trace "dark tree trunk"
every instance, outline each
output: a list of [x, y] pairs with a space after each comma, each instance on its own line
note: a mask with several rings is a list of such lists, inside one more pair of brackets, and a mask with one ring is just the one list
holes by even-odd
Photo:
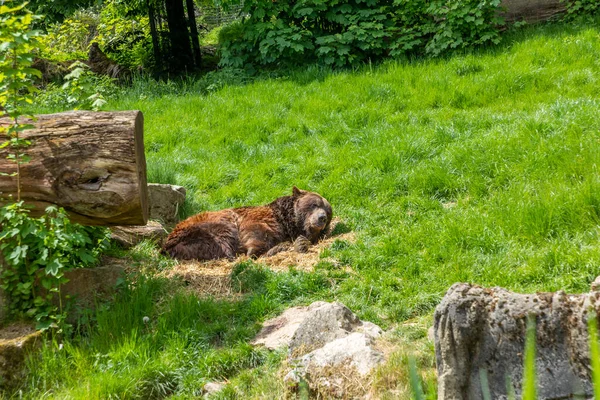
[[170, 52], [169, 62], [171, 71], [178, 72], [188, 71], [194, 68], [194, 62], [190, 44], [190, 39], [185, 16], [185, 12], [183, 4], [183, 0], [165, 0], [167, 16], [167, 22], [169, 30]]
[[153, 51], [156, 65], [155, 69], [160, 71], [162, 66], [162, 58], [158, 30], [156, 24], [156, 16], [154, 6], [152, 0], [147, 0], [148, 14], [153, 46]]
[[201, 55], [198, 36], [199, 38], [195, 16], [194, 7], [194, 0], [186, 0], [186, 5], [188, 17], [188, 22], [190, 30], [194, 59], [196, 67], [199, 68], [201, 67]]

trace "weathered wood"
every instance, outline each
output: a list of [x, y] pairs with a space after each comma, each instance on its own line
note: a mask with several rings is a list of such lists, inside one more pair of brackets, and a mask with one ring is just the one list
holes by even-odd
[[502, 0], [501, 5], [504, 9], [502, 15], [505, 19], [507, 23], [511, 23], [519, 21], [524, 21], [530, 23], [534, 23], [549, 20], [565, 13], [566, 9], [566, 2], [563, 0]]
[[[33, 206], [32, 215], [39, 216], [48, 205], [55, 204], [65, 208], [73, 222], [91, 225], [145, 225], [148, 218], [148, 202], [143, 135], [143, 115], [140, 111], [106, 112], [73, 111], [64, 113], [41, 115], [33, 122], [34, 128], [23, 132], [22, 137], [31, 140], [32, 144], [24, 151], [32, 160], [21, 166], [21, 199]], [[0, 176], [0, 201], [15, 200], [17, 192], [16, 177]], [[10, 148], [0, 149], [0, 171], [10, 173], [16, 172], [16, 165], [5, 158], [11, 153]], [[8, 118], [0, 118], [0, 126], [5, 126], [11, 122]]]

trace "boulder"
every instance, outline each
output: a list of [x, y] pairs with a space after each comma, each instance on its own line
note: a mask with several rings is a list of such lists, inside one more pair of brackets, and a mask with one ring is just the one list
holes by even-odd
[[6, 327], [0, 330], [0, 391], [13, 389], [19, 385], [25, 375], [25, 360], [29, 352], [33, 350], [41, 344], [41, 332], [36, 332], [33, 326], [22, 323], [18, 323]]
[[366, 380], [372, 370], [385, 360], [383, 353], [373, 347], [374, 339], [362, 332], [354, 332], [344, 337], [336, 339], [313, 351], [291, 362], [294, 367], [283, 379], [291, 389], [303, 382], [307, 383], [309, 388], [316, 397], [329, 398], [354, 398], [367, 387]]
[[148, 186], [148, 193], [150, 209], [149, 214], [150, 219], [159, 221], [161, 224], [169, 229], [173, 228], [179, 221], [178, 213], [180, 208], [183, 207], [186, 196], [186, 191], [184, 187], [174, 185], [150, 183]]
[[373, 338], [379, 336], [382, 332], [378, 326], [369, 322], [362, 322], [344, 305], [338, 302], [330, 303], [318, 301], [307, 307], [293, 307], [287, 310], [279, 316], [265, 322], [262, 329], [252, 342], [255, 345], [263, 345], [270, 349], [288, 347], [291, 355], [296, 356], [303, 355], [323, 346], [327, 343], [339, 338], [347, 336], [354, 331], [362, 332]]
[[587, 323], [589, 310], [600, 311], [600, 291], [577, 295], [568, 295], [561, 291], [554, 293], [520, 294], [510, 292], [502, 288], [487, 288], [461, 283], [457, 283], [451, 287], [435, 311], [434, 324], [435, 347], [438, 376], [438, 399], [483, 399], [480, 378], [480, 370], [486, 370], [491, 397], [495, 399], [507, 399], [507, 381], [513, 384], [517, 399], [521, 397], [523, 374], [523, 359], [528, 315], [536, 320], [536, 364], [538, 399], [560, 399], [592, 396]]
[[285, 378], [289, 389], [297, 391], [301, 383], [305, 382], [314, 395], [326, 398], [351, 398], [358, 393], [363, 393], [370, 373], [375, 366], [384, 361], [384, 354], [373, 347], [374, 340], [382, 334], [382, 330], [375, 324], [361, 321], [347, 307], [340, 303], [316, 302], [307, 307], [292, 307], [279, 316], [266, 322], [252, 344], [263, 345], [271, 349], [288, 347], [291, 369]]
[[[62, 304], [72, 307], [69, 311], [67, 321], [75, 324], [82, 313], [84, 309], [95, 309], [97, 303], [109, 300], [115, 293], [119, 283], [122, 281], [125, 275], [125, 268], [121, 265], [116, 263], [92, 268], [80, 268], [67, 271], [63, 274], [69, 281], [60, 287], [60, 293]], [[39, 284], [37, 284], [40, 295], [44, 296], [49, 292]], [[53, 301], [55, 305], [59, 305], [58, 296], [54, 296]]]
[[130, 248], [138, 244], [144, 240], [151, 240], [161, 245], [163, 240], [167, 237], [167, 232], [163, 226], [159, 222], [153, 221], [148, 221], [147, 225], [141, 226], [119, 226], [111, 227], [111, 238], [121, 244], [125, 249]]
[[213, 395], [217, 394], [217, 393], [222, 391], [226, 386], [226, 383], [222, 382], [208, 382], [204, 385], [203, 389], [204, 395], [205, 398], [209, 398]]

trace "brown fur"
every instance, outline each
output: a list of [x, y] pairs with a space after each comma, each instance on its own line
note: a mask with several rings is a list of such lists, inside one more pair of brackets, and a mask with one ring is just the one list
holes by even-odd
[[300, 241], [307, 240], [314, 244], [319, 240], [328, 229], [332, 216], [332, 209], [326, 199], [316, 193], [301, 190], [294, 187], [292, 196], [280, 197], [268, 205], [251, 207], [244, 207], [197, 214], [179, 223], [168, 237], [163, 247], [162, 252], [178, 259], [208, 260], [222, 258], [232, 259], [241, 254], [257, 257], [266, 253], [272, 254], [282, 242], [295, 241], [300, 238]]

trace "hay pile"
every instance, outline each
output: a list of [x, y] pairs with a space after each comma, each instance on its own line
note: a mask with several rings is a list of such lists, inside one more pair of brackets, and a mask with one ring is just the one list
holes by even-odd
[[[168, 278], [175, 278], [183, 280], [188, 288], [199, 295], [219, 297], [229, 297], [237, 295], [232, 289], [231, 280], [231, 273], [236, 264], [249, 260], [248, 256], [240, 256], [234, 260], [221, 259], [204, 262], [192, 261], [183, 261], [161, 274]], [[333, 219], [329, 232], [317, 245], [310, 246], [307, 253], [299, 253], [293, 250], [284, 251], [269, 257], [261, 257], [254, 261], [276, 271], [287, 271], [291, 267], [303, 271], [312, 271], [317, 263], [324, 260], [335, 261], [321, 258], [322, 250], [329, 248], [334, 241], [339, 240], [355, 243], [355, 236], [354, 232], [336, 233], [336, 226], [342, 222], [338, 219]]]

